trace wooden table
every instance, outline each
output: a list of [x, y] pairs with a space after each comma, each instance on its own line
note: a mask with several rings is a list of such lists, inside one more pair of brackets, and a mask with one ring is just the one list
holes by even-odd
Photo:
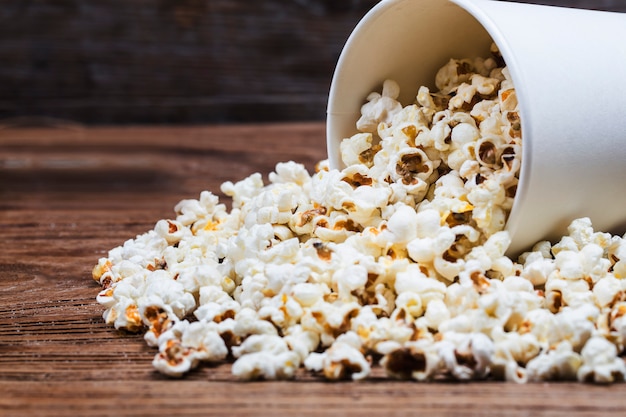
[[297, 382], [236, 382], [231, 375], [229, 365], [200, 368], [180, 380], [172, 380], [154, 371], [150, 363], [155, 353], [139, 335], [122, 333], [106, 325], [101, 317], [103, 309], [94, 299], [100, 287], [91, 279], [91, 267], [110, 249], [152, 228], [157, 219], [172, 218], [174, 205], [183, 198], [196, 198], [204, 189], [219, 193], [219, 185], [224, 181], [241, 179], [254, 172], [269, 173], [279, 161], [293, 160], [304, 163], [310, 171], [325, 154], [324, 124], [320, 123], [235, 126], [83, 128], [79, 126], [7, 127], [0, 130], [0, 369], [0, 415], [31, 415], [54, 416], [85, 415], [211, 415], [245, 416], [254, 415], [291, 416], [298, 415], [395, 416], [427, 414], [465, 416], [589, 416], [622, 415], [626, 412], [625, 385], [599, 386], [566, 383], [517, 385], [502, 383], [435, 383], [391, 382], [378, 377], [366, 382], [325, 383], [303, 375]]

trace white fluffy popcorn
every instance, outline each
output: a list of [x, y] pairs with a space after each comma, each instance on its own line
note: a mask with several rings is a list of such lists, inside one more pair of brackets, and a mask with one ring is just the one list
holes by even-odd
[[521, 165], [522, 134], [516, 95], [506, 67], [498, 66], [501, 56], [450, 61], [435, 75], [436, 92], [419, 86], [414, 103], [398, 103], [399, 85], [390, 79], [367, 98], [354, 135], [340, 144], [344, 168], [331, 170], [324, 160], [313, 175], [296, 162], [279, 163], [266, 184], [258, 173], [237, 182], [225, 182], [220, 189], [233, 200], [230, 211], [209, 190], [176, 205], [174, 218], [156, 221], [155, 228], [113, 249], [93, 267], [93, 278], [103, 287], [96, 299], [104, 307], [103, 319], [115, 328], [143, 333], [147, 344], [158, 349], [152, 365], [167, 376], [179, 377], [204, 363], [232, 362], [232, 372], [238, 379], [292, 379], [305, 372], [327, 379], [365, 380], [379, 367], [388, 377], [420, 381], [457, 380], [505, 380], [519, 383], [558, 380], [604, 383], [623, 381], [626, 371], [623, 358], [626, 342], [626, 239], [594, 230], [588, 218], [573, 219], [566, 236], [557, 242], [539, 242], [516, 260], [505, 256], [511, 238], [503, 228], [512, 206]]
[[396, 100], [400, 92], [400, 88], [396, 82], [391, 80], [386, 80], [383, 85], [382, 95], [373, 91], [367, 98], [368, 102], [362, 106], [361, 110], [362, 114], [356, 125], [357, 129], [364, 132], [376, 132], [380, 123], [389, 123], [395, 114], [402, 110], [402, 105]]
[[577, 373], [578, 379], [582, 382], [608, 383], [624, 381], [626, 375], [626, 366], [623, 359], [617, 355], [618, 353], [615, 345], [603, 337], [592, 337], [585, 345], [581, 352], [583, 363]]
[[559, 343], [556, 347], [547, 350], [536, 356], [527, 363], [526, 368], [528, 380], [533, 382], [544, 381], [559, 381], [576, 380], [578, 370], [582, 364], [582, 360], [579, 354], [573, 351], [571, 346], [568, 342], [564, 341]]
[[366, 378], [370, 372], [370, 364], [361, 352], [361, 342], [360, 337], [353, 333], [347, 332], [340, 337], [323, 353], [311, 353], [305, 361], [305, 365], [308, 370], [319, 372], [321, 371], [328, 380], [340, 380], [345, 379], [360, 380]]
[[253, 335], [249, 337], [240, 345], [232, 348], [232, 352], [237, 360], [233, 363], [232, 370], [233, 374], [242, 379], [288, 379], [293, 377], [296, 371], [300, 366], [301, 359], [297, 352], [291, 350], [284, 339], [276, 335], [266, 335]]

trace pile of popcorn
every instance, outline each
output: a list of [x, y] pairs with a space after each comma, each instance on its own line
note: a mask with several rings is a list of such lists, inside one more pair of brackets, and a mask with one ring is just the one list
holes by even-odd
[[504, 227], [514, 199], [521, 160], [521, 132], [516, 95], [506, 67], [495, 49], [493, 58], [451, 59], [435, 76], [436, 93], [420, 86], [414, 103], [404, 106], [397, 101], [399, 86], [392, 80], [385, 81], [381, 92], [370, 93], [357, 125], [358, 133], [342, 142], [341, 153], [345, 169], [330, 169], [327, 161], [321, 161], [312, 175], [298, 162], [279, 163], [265, 185], [259, 173], [240, 181], [223, 183], [221, 191], [233, 199], [230, 211], [213, 193], [204, 190], [197, 199], [182, 200], [175, 208], [176, 218], [158, 221], [153, 229], [115, 248], [93, 268], [93, 278], [103, 286], [96, 300], [105, 308], [104, 320], [118, 329], [143, 333], [147, 344], [158, 349], [152, 365], [160, 372], [179, 377], [203, 363], [232, 362], [232, 374], [243, 380], [293, 378], [305, 371], [331, 379], [365, 379], [375, 366], [391, 378], [425, 381], [490, 379], [523, 382], [557, 380], [609, 383], [625, 379], [626, 309], [626, 239], [594, 230], [588, 218], [573, 220], [568, 234], [555, 244], [541, 241], [515, 261], [504, 255], [511, 240]]

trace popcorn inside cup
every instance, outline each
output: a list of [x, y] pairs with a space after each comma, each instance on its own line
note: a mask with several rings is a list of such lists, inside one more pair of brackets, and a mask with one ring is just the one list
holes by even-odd
[[368, 96], [356, 125], [361, 132], [343, 140], [340, 147], [341, 157], [347, 171], [358, 173], [359, 182], [351, 181], [356, 189], [365, 182], [371, 187], [388, 189], [390, 193], [387, 203], [390, 207], [406, 205], [418, 212], [432, 208], [440, 213], [440, 226], [452, 229], [458, 226], [464, 228], [465, 234], [456, 234], [455, 246], [447, 249], [447, 257], [455, 260], [465, 255], [473, 246], [481, 245], [493, 234], [503, 230], [514, 200], [521, 164], [521, 126], [515, 90], [501, 56], [493, 44], [493, 57], [470, 59], [450, 59], [435, 75], [435, 84], [438, 90], [432, 92], [424, 85], [417, 90], [415, 102], [405, 106], [396, 101], [400, 92], [398, 84], [392, 80], [385, 80], [381, 93], [373, 92]]
[[93, 278], [103, 286], [96, 300], [105, 307], [104, 320], [119, 329], [143, 333], [147, 344], [158, 349], [152, 365], [163, 374], [178, 377], [203, 364], [232, 360], [232, 374], [241, 379], [293, 379], [306, 372], [328, 379], [366, 379], [378, 368], [389, 378], [422, 381], [487, 379], [523, 382], [562, 380], [603, 383], [624, 381], [626, 369], [622, 356], [626, 347], [626, 239], [594, 230], [588, 217], [575, 220], [557, 244], [541, 241], [515, 261], [505, 255], [511, 239], [504, 226], [514, 200], [521, 164], [522, 133], [515, 90], [503, 61], [494, 46], [491, 57], [450, 59], [434, 76], [437, 91], [417, 85], [413, 104], [398, 103], [399, 85], [391, 79], [366, 98], [354, 134], [341, 142], [342, 170], [332, 169], [322, 160], [313, 176], [294, 161], [280, 163], [264, 185], [260, 174], [222, 185], [222, 191], [233, 199], [230, 211], [208, 190], [175, 206], [175, 218], [157, 222], [154, 229], [111, 250], [93, 269]]

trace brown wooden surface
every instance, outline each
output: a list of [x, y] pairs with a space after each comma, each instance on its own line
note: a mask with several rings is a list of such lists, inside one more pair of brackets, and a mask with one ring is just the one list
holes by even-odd
[[266, 175], [280, 161], [295, 160], [312, 169], [315, 163], [326, 156], [323, 123], [249, 126], [91, 128], [75, 126], [0, 129], [0, 381], [0, 415], [12, 416], [199, 415], [245, 416], [260, 415], [401, 416], [424, 415], [471, 416], [593, 416], [622, 415], [626, 409], [625, 385], [599, 386], [576, 384], [436, 383], [390, 382], [379, 375], [366, 382], [325, 383], [303, 373], [295, 382], [235, 382], [228, 364], [198, 369], [180, 380], [172, 380], [153, 370], [151, 361], [156, 351], [146, 345], [141, 336], [119, 332], [103, 323], [102, 308], [94, 301], [99, 287], [91, 278], [91, 270], [97, 259], [122, 242], [152, 228], [157, 219], [172, 217], [174, 205], [182, 198], [195, 198], [206, 189], [219, 193], [219, 185], [226, 180], [238, 180], [256, 171]]

